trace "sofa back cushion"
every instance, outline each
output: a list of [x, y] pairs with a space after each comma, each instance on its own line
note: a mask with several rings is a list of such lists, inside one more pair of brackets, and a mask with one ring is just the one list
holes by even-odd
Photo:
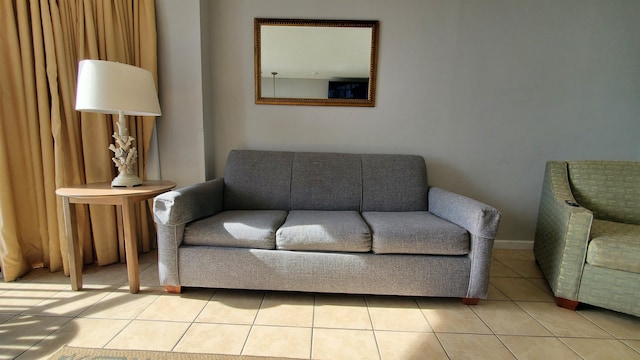
[[224, 210], [290, 210], [291, 171], [294, 153], [286, 152], [240, 150], [232, 150], [228, 157], [224, 177]]
[[427, 173], [424, 159], [420, 156], [414, 155], [362, 155], [363, 187], [362, 212], [379, 211], [388, 212], [427, 211], [428, 201], [427, 197], [428, 191]]
[[428, 206], [428, 187], [426, 166], [423, 157], [414, 155], [359, 154], [308, 152], [288, 152], [245, 150], [232, 150], [228, 156], [224, 177], [224, 210], [313, 210], [402, 212], [411, 211], [426, 211]]
[[318, 210], [359, 211], [362, 197], [362, 179], [361, 156], [356, 154], [299, 152], [294, 155], [291, 173], [291, 210]]
[[578, 203], [593, 212], [596, 219], [614, 221], [635, 224], [640, 224], [640, 162], [616, 161], [600, 161], [587, 160], [568, 162], [568, 169], [572, 193]]

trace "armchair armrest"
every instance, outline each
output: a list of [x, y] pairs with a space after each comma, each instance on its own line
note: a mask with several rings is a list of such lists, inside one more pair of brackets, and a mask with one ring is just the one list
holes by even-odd
[[592, 212], [576, 203], [570, 188], [567, 163], [558, 161], [549, 161], [546, 167], [540, 202], [534, 242], [534, 254], [555, 296], [571, 300], [577, 300], [580, 279], [586, 256], [588, 242], [593, 216]]
[[478, 237], [485, 238], [494, 239], [496, 235], [501, 217], [501, 213], [491, 206], [467, 197], [436, 187], [431, 187], [428, 194], [428, 203], [430, 212], [446, 220], [456, 224], [464, 228], [472, 234]]
[[223, 204], [223, 179], [219, 178], [190, 186], [181, 188], [155, 196], [153, 204], [153, 209], [155, 221], [159, 224], [173, 226], [184, 224], [195, 220], [214, 215], [222, 210]]

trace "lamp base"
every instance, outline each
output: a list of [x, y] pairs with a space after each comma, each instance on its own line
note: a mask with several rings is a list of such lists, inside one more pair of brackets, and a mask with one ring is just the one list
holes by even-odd
[[138, 176], [131, 174], [120, 173], [116, 178], [114, 178], [111, 184], [112, 187], [132, 187], [142, 185], [142, 181]]

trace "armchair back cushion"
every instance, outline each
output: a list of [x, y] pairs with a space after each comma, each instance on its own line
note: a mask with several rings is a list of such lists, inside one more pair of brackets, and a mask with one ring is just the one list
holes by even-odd
[[568, 167], [571, 189], [576, 201], [582, 206], [592, 211], [596, 219], [635, 224], [640, 224], [640, 182], [640, 162], [612, 161], [599, 161], [588, 160], [584, 161], [568, 161]]

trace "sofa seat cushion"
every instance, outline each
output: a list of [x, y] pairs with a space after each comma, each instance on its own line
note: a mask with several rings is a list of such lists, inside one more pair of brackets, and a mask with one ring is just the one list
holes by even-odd
[[236, 210], [222, 212], [212, 216], [186, 224], [183, 243], [187, 245], [204, 245], [264, 249], [275, 249], [275, 237], [276, 231], [284, 222], [287, 215], [287, 211], [277, 210]]
[[594, 219], [591, 229], [590, 240], [587, 253], [587, 263], [596, 266], [636, 273], [640, 273], [640, 261], [638, 261], [638, 254], [640, 254], [640, 225], [637, 225]]
[[375, 254], [419, 254], [442, 255], [464, 255], [469, 253], [470, 240], [468, 232], [463, 228], [436, 216], [426, 211], [417, 211], [413, 212], [366, 212], [362, 215], [372, 229], [372, 249]]
[[276, 248], [284, 250], [351, 252], [371, 252], [371, 233], [369, 228], [358, 212], [354, 211], [331, 211], [291, 210], [288, 215], [285, 222], [276, 232]]

